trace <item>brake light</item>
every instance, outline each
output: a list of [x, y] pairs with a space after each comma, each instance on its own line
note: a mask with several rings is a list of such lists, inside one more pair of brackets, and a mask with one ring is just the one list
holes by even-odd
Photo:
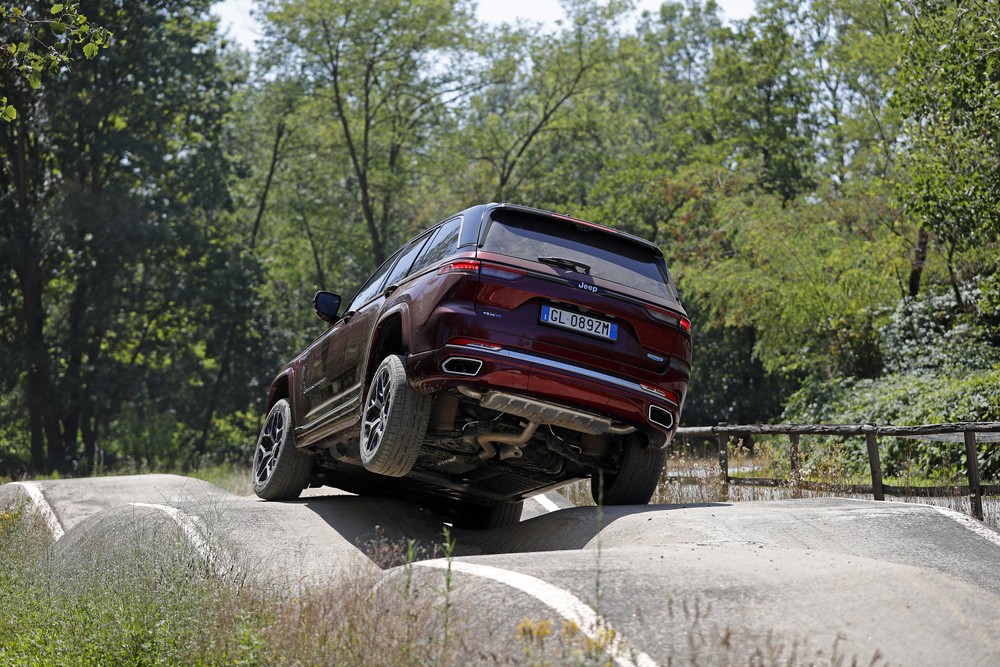
[[645, 309], [657, 320], [664, 323], [681, 328], [690, 334], [691, 324], [688, 318], [672, 312], [649, 306]]
[[576, 225], [595, 229], [616, 234], [621, 232], [617, 229], [578, 219], [568, 216], [560, 214], [553, 214], [554, 217], [568, 221]]
[[470, 260], [457, 260], [444, 265], [440, 269], [438, 273], [440, 275], [451, 273], [478, 274], [481, 264], [478, 260]]

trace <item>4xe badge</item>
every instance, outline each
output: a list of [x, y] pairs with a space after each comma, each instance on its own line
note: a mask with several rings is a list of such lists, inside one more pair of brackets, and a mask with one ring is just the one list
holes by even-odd
[[598, 290], [597, 285], [592, 285], [582, 282], [578, 284], [578, 288], [584, 289], [596, 294]]

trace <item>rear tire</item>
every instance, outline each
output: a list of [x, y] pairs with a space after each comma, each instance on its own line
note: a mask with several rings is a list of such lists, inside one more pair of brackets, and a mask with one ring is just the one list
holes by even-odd
[[253, 486], [256, 494], [261, 498], [268, 500], [291, 500], [297, 498], [308, 484], [314, 464], [314, 457], [296, 448], [294, 441], [293, 424], [290, 405], [286, 399], [278, 400], [269, 412], [259, 435], [252, 465]]
[[401, 477], [409, 473], [417, 459], [426, 433], [433, 396], [416, 391], [408, 382], [403, 357], [398, 355], [390, 355], [384, 359], [375, 372], [368, 389], [362, 414], [361, 455], [363, 466], [371, 472], [392, 477]]
[[617, 473], [603, 472], [594, 473], [591, 478], [591, 490], [593, 499], [597, 504], [612, 505], [647, 505], [656, 489], [666, 458], [666, 450], [653, 446], [644, 446], [643, 438], [632, 436], [626, 439], [622, 445], [621, 464]]
[[519, 522], [523, 511], [523, 501], [504, 501], [492, 506], [485, 506], [470, 504], [465, 504], [458, 506], [453, 524], [457, 528], [480, 530], [505, 527]]

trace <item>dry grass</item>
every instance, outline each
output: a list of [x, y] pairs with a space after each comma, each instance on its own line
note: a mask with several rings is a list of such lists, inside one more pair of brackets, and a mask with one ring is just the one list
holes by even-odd
[[[855, 492], [851, 486], [870, 484], [870, 477], [852, 473], [847, 462], [847, 449], [852, 443], [819, 443], [804, 438], [800, 443], [799, 487], [795, 485], [787, 443], [765, 440], [755, 442], [752, 450], [739, 441], [730, 443], [728, 451], [728, 466], [731, 478], [742, 478], [743, 483], [723, 484], [718, 456], [707, 456], [704, 450], [700, 451], [678, 445], [672, 448], [650, 503], [662, 505], [685, 505], [711, 503], [724, 503], [818, 497], [838, 497], [872, 499], [872, 494]], [[972, 511], [969, 496], [956, 495], [936, 497], [886, 495], [887, 500], [938, 505], [968, 514]], [[885, 483], [901, 487], [918, 488], [922, 486], [951, 484], [957, 486], [967, 483], [962, 478], [928, 480], [915, 474], [910, 467], [897, 477], [884, 479]], [[577, 506], [594, 506], [588, 480], [566, 486], [559, 490]], [[1000, 528], [1000, 498], [986, 497], [983, 502], [985, 524]], [[777, 485], [744, 483], [750, 478], [784, 481]]]
[[189, 473], [191, 477], [202, 480], [215, 485], [232, 494], [240, 496], [254, 495], [251, 468], [248, 464], [241, 466], [228, 465], [204, 467]]

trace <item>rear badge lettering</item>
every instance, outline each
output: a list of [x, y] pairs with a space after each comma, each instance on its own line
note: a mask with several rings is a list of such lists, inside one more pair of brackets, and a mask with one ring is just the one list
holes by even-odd
[[582, 282], [578, 284], [579, 289], [584, 289], [596, 294], [598, 289], [596, 285], [592, 285]]

